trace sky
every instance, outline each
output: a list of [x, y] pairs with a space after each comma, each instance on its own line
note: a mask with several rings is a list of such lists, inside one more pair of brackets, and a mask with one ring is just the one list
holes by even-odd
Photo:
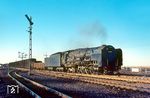
[[78, 48], [101, 46], [103, 44], [111, 45], [117, 48], [121, 48], [123, 52], [123, 66], [150, 66], [150, 0], [0, 0], [0, 54], [0, 63], [7, 63], [19, 60], [18, 55], [18, 51], [28, 54], [29, 48], [29, 33], [27, 32], [29, 24], [25, 16], [25, 13], [32, 17], [33, 23], [33, 57], [43, 61], [45, 56], [43, 55], [47, 54], [49, 55], [54, 53], [68, 50]]

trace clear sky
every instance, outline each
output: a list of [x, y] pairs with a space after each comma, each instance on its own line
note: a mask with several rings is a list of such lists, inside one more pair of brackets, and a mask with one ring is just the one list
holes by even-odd
[[32, 16], [34, 24], [33, 27], [33, 56], [39, 60], [43, 60], [46, 53], [50, 55], [50, 54], [61, 51], [82, 47], [88, 47], [99, 46], [103, 44], [108, 44], [112, 45], [117, 48], [121, 48], [123, 50], [123, 54], [124, 66], [150, 66], [150, 0], [0, 0], [0, 54], [0, 63], [6, 63], [14, 61], [19, 60], [18, 55], [18, 51], [24, 52], [28, 54], [29, 35], [27, 31], [29, 25], [27, 20], [24, 15], [27, 14]]

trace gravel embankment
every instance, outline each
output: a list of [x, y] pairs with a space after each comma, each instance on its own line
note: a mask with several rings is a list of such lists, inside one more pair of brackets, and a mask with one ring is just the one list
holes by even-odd
[[45, 76], [38, 74], [35, 75], [35, 74], [31, 76], [28, 76], [27, 73], [18, 73], [21, 74], [23, 76], [24, 76], [38, 82], [43, 84], [54, 89], [71, 96], [74, 98], [150, 98], [150, 94], [148, 93], [141, 92], [129, 90], [125, 90], [117, 88], [107, 86], [92, 84], [78, 81], [67, 79], [57, 78], [53, 77]]

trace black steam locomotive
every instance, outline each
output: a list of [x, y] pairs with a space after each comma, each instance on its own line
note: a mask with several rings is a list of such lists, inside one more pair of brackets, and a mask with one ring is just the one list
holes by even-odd
[[45, 64], [49, 70], [63, 71], [68, 72], [88, 73], [95, 73], [110, 74], [119, 73], [117, 72], [121, 69], [122, 61], [122, 50], [120, 49], [115, 49], [113, 46], [109, 45], [102, 45], [102, 46], [90, 48], [83, 48], [72, 50], [67, 51], [63, 52], [60, 52], [53, 54], [49, 57], [45, 58]]

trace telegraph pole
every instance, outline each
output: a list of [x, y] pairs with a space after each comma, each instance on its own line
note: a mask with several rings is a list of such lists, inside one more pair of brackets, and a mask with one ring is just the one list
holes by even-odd
[[25, 57], [26, 59], [26, 56], [28, 55], [23, 52], [18, 52], [18, 58], [21, 58], [22, 62]]
[[21, 59], [23, 63], [22, 67], [23, 66], [24, 68], [25, 64], [25, 61], [23, 61], [25, 57], [26, 59], [27, 54], [26, 54], [23, 52], [18, 52], [18, 58], [22, 58]]
[[44, 56], [47, 58], [48, 57], [47, 52]]
[[32, 26], [33, 24], [31, 15], [30, 17], [26, 14], [25, 16], [29, 22], [29, 31], [28, 29], [29, 35], [29, 75], [31, 75], [31, 66], [32, 52]]

